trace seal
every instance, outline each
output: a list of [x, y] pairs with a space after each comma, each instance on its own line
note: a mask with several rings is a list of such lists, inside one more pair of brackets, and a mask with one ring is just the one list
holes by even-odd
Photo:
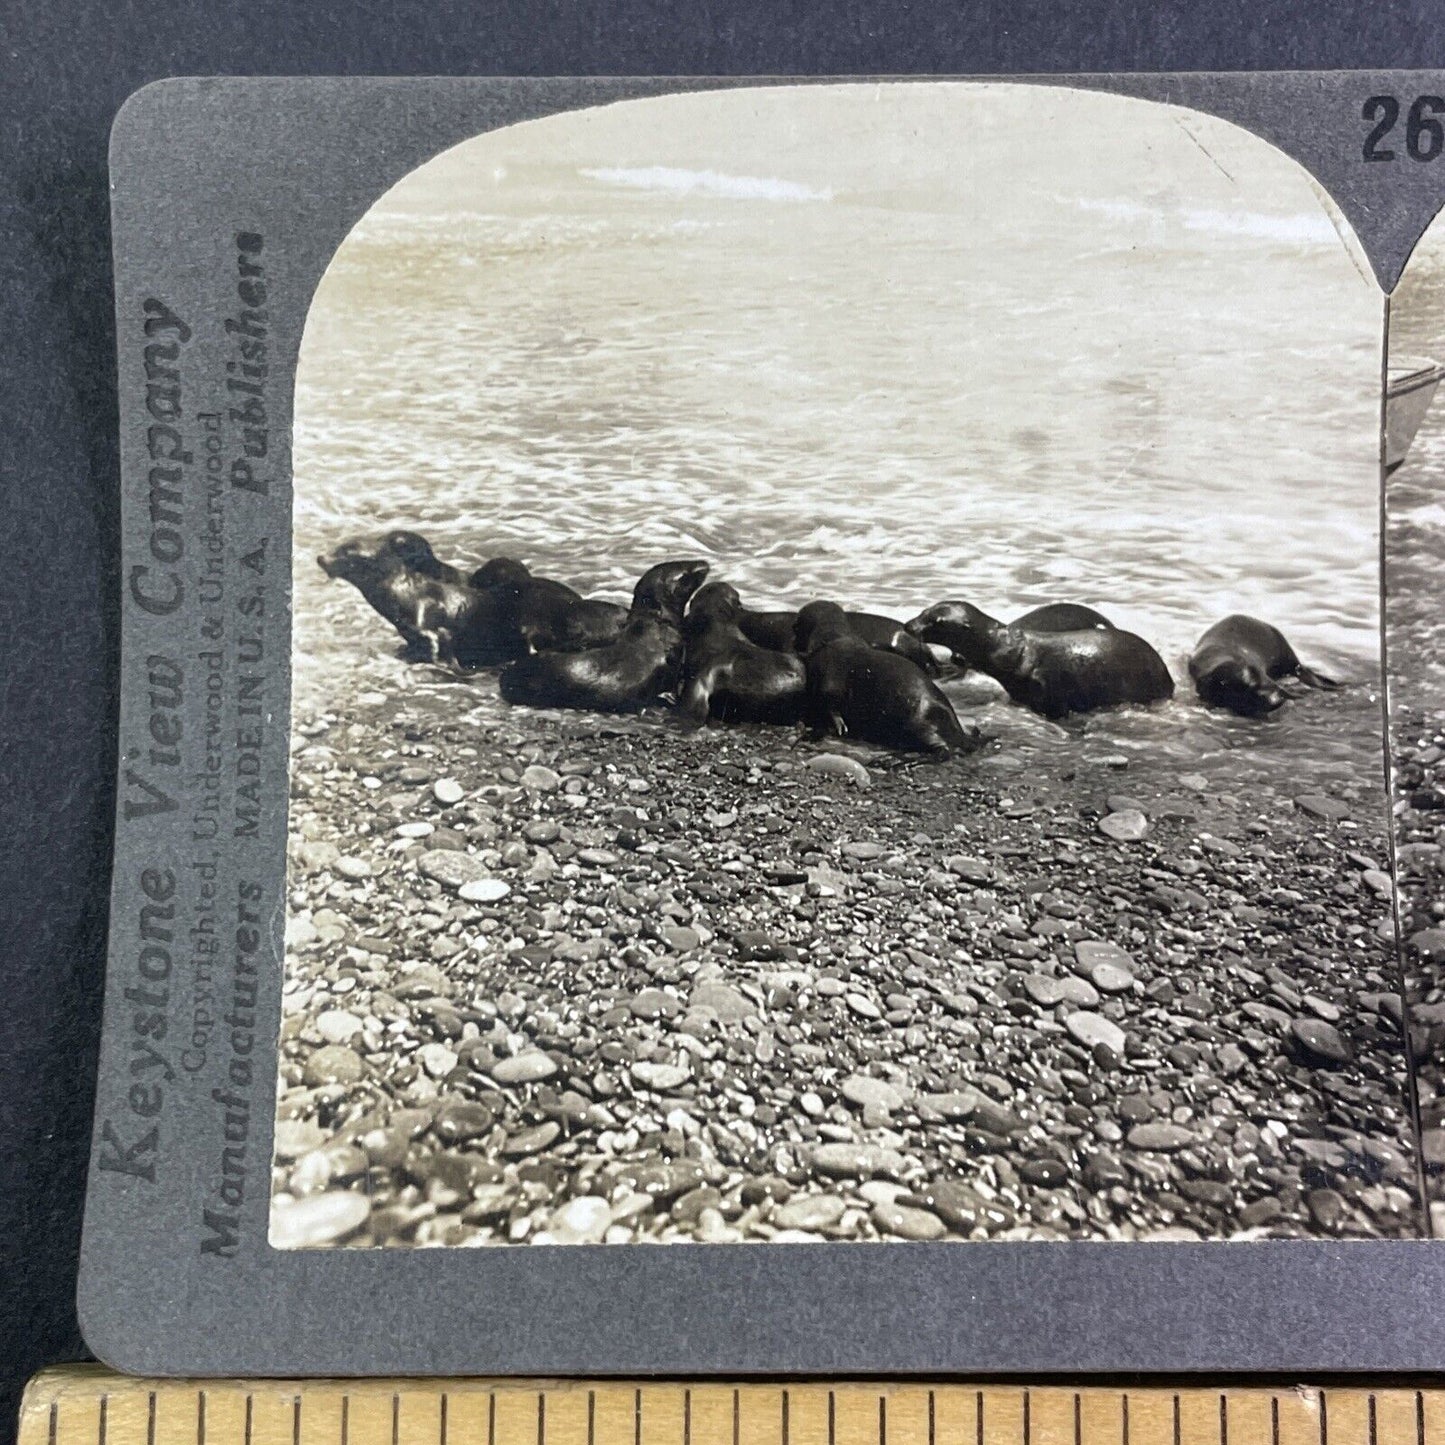
[[1055, 603], [1037, 607], [1015, 619], [1010, 625], [1034, 632], [1053, 633], [1099, 628], [1112, 629], [1114, 624], [1100, 612], [1083, 604]]
[[539, 652], [517, 659], [500, 674], [500, 692], [509, 703], [540, 707], [556, 707], [615, 713], [641, 710], [677, 688], [683, 656], [682, 624], [685, 605], [707, 576], [708, 563], [697, 560], [663, 562], [645, 572], [636, 585], [626, 624], [614, 641], [579, 652]]
[[[847, 610], [844, 615], [854, 633], [869, 645], [899, 653], [931, 676], [940, 671], [937, 660], [926, 646], [908, 634], [901, 622], [883, 615]], [[744, 609], [739, 614], [738, 626], [747, 639], [762, 647], [785, 652], [795, 651], [795, 633], [799, 613], [785, 610], [755, 611]]]
[[725, 582], [709, 582], [693, 596], [683, 626], [685, 650], [679, 710], [700, 725], [710, 717], [725, 722], [796, 724], [803, 719], [806, 673], [802, 660], [791, 652], [769, 649], [746, 638], [737, 622], [743, 610], [738, 591]]
[[350, 582], [403, 639], [407, 658], [474, 669], [508, 661], [520, 651], [509, 629], [501, 599], [468, 586], [457, 569], [439, 561], [425, 539], [410, 531], [394, 531], [375, 541], [364, 538], [350, 539], [316, 560], [328, 576]]
[[1270, 624], [1243, 614], [1232, 614], [1212, 626], [1202, 635], [1189, 660], [1189, 672], [1199, 698], [1209, 706], [1222, 708], [1241, 716], [1259, 716], [1276, 710], [1293, 696], [1277, 684], [1280, 679], [1294, 677], [1307, 687], [1335, 689], [1341, 684], [1303, 665], [1282, 632]]
[[1173, 695], [1174, 682], [1157, 651], [1138, 635], [1114, 628], [1093, 628], [1059, 632], [1038, 632], [1000, 622], [965, 601], [946, 601], [929, 608], [906, 624], [911, 635], [948, 647], [961, 665], [976, 668], [1000, 681], [1012, 700], [1050, 719], [1131, 703], [1145, 704], [1167, 700]]
[[921, 668], [896, 652], [870, 645], [856, 633], [842, 607], [830, 602], [812, 602], [799, 611], [794, 644], [804, 660], [806, 675], [805, 720], [816, 737], [831, 734], [851, 737], [901, 751], [922, 752], [938, 757], [971, 752], [982, 743], [977, 731], [965, 731], [947, 698]]
[[628, 620], [629, 609], [614, 602], [586, 598], [565, 583], [533, 574], [524, 563], [512, 558], [493, 558], [473, 573], [469, 583], [478, 590], [495, 592], [508, 610], [508, 619], [524, 652], [579, 651], [616, 640]]

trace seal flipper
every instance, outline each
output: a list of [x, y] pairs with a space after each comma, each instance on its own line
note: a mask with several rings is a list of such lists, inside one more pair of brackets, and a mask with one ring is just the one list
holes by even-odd
[[1328, 690], [1340, 690], [1344, 684], [1326, 675], [1320, 673], [1303, 664], [1298, 664], [1295, 675], [1306, 687]]

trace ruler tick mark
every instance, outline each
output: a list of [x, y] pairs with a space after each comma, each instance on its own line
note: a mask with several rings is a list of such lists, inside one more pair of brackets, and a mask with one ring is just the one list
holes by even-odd
[[732, 1398], [732, 1445], [740, 1445], [740, 1392], [735, 1387]]
[[539, 1392], [538, 1399], [537, 1432], [537, 1445], [545, 1445], [546, 1433], [546, 1397], [544, 1392]]
[[1228, 1445], [1227, 1397], [1222, 1392], [1219, 1397], [1219, 1423], [1220, 1445]]
[[253, 1419], [253, 1395], [248, 1391], [245, 1400], [244, 1425], [244, 1439], [245, 1445], [252, 1445]]
[[391, 1423], [391, 1445], [399, 1445], [399, 1408], [400, 1404], [399, 1393], [393, 1391], [392, 1400]]
[[449, 1397], [447, 1392], [443, 1391], [440, 1396], [439, 1409], [439, 1429], [440, 1445], [448, 1445], [448, 1423]]
[[830, 1389], [828, 1393], [827, 1432], [828, 1445], [836, 1445], [836, 1401], [835, 1392]]
[[587, 1423], [587, 1445], [595, 1445], [595, 1391], [589, 1389], [588, 1394]]
[[52, 1401], [49, 1408], [48, 1431], [48, 1439], [49, 1445], [57, 1445], [58, 1425], [58, 1401]]
[[879, 1445], [887, 1445], [887, 1430], [886, 1397], [880, 1394], [878, 1413], [878, 1427]]
[[1121, 1393], [1121, 1439], [1122, 1445], [1130, 1445], [1129, 1395], [1127, 1391]]
[[106, 1445], [108, 1425], [108, 1411], [109, 1393], [101, 1394], [99, 1405], [98, 1436], [98, 1445]]
[[1376, 1396], [1372, 1391], [1368, 1396], [1367, 1407], [1368, 1429], [1368, 1437], [1369, 1445], [1377, 1445], [1377, 1419]]
[[301, 1437], [302, 1394], [297, 1393], [293, 1398], [292, 1440], [294, 1445], [300, 1445]]
[[786, 1388], [781, 1391], [781, 1435], [782, 1445], [789, 1445], [790, 1437], [790, 1393]]
[[[683, 1445], [691, 1445], [691, 1389], [684, 1389]], [[786, 1445], [786, 1431], [784, 1437], [784, 1445]]]
[[1023, 1439], [1026, 1445], [1031, 1445], [1032, 1437], [1031, 1404], [1031, 1392], [1025, 1388], [1023, 1395], [1022, 1403], [1023, 1413]]
[[643, 1400], [642, 1392], [640, 1388], [635, 1391], [634, 1398], [634, 1445], [641, 1445]]
[[206, 1445], [206, 1406], [207, 1402], [205, 1389], [201, 1389], [198, 1393], [197, 1402], [198, 1409], [197, 1422], [197, 1445]]
[[1423, 1392], [1418, 1390], [1415, 1395], [1416, 1435], [1417, 1445], [1425, 1445], [1425, 1418]]
[[[488, 1439], [489, 1445], [495, 1445], [496, 1419], [496, 1397], [494, 1391], [489, 1394], [488, 1411]], [[589, 1445], [590, 1445], [590, 1430], [591, 1418], [589, 1413]]]
[[156, 1392], [152, 1389], [148, 1394], [147, 1441], [147, 1445], [155, 1445], [156, 1437], [156, 1421], [157, 1401]]
[[1177, 1393], [1172, 1396], [1172, 1432], [1173, 1445], [1181, 1445], [1181, 1406], [1180, 1397]]
[[1076, 1391], [1073, 1397], [1073, 1417], [1074, 1445], [1082, 1445], [1081, 1404], [1081, 1395]]
[[1320, 1445], [1329, 1445], [1328, 1432], [1328, 1392], [1321, 1389], [1320, 1394], [1319, 1437]]
[[341, 1436], [341, 1445], [348, 1445], [349, 1437], [349, 1394], [343, 1394], [341, 1405], [341, 1420], [340, 1424]]

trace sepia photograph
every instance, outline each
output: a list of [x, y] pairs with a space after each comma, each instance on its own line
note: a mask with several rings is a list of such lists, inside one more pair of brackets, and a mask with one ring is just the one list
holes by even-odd
[[1389, 688], [1396, 876], [1399, 889], [1398, 911], [1415, 1092], [1420, 1114], [1422, 1167], [1432, 1236], [1445, 1236], [1445, 673], [1441, 613], [1445, 598], [1441, 567], [1445, 554], [1445, 406], [1436, 394], [1445, 372], [1445, 226], [1437, 219], [1417, 244], [1391, 300], [1388, 340], [1386, 427], [1386, 651]]
[[[1445, 741], [1431, 575], [1444, 533], [1431, 468], [1445, 468], [1445, 415], [1428, 405], [1445, 359], [1445, 231], [1424, 241], [1392, 310], [1386, 395], [1382, 296], [1347, 221], [1299, 164], [1239, 126], [1187, 109], [1063, 86], [937, 82], [752, 87], [619, 102], [481, 134], [409, 173], [355, 224], [313, 296], [296, 373], [286, 949], [269, 1238], [276, 1249], [562, 1245], [1415, 1238], [1422, 1232], [1392, 880], [1381, 636], [1382, 416], [1392, 549], [1389, 688], [1410, 719], [1394, 730], [1396, 836], [1415, 873], [1412, 958], [1445, 960], [1445, 893], [1439, 890]], [[1427, 1169], [1445, 1169], [1445, 1081], [1422, 1081]], [[1445, 1039], [1445, 991], [1422, 978], [1417, 1049]]]

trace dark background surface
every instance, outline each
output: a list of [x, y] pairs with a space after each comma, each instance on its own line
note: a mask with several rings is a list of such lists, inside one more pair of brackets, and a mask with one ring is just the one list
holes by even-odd
[[0, 1445], [12, 1428], [20, 1385], [43, 1364], [84, 1357], [72, 1303], [103, 972], [113, 779], [117, 616], [115, 399], [105, 160], [108, 125], [124, 97], [151, 79], [177, 74], [781, 74], [1430, 67], [1445, 64], [1445, 5], [1326, 3], [1044, 3], [1000, 4], [755, 0], [679, 5], [520, 0], [468, 5], [435, 0], [234, 4], [178, 0], [0, 0], [0, 282], [6, 336], [0, 374], [0, 850], [0, 1278]]

